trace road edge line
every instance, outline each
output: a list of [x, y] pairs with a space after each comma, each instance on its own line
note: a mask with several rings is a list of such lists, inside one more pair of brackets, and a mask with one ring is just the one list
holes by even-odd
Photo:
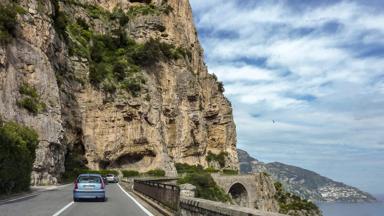
[[135, 204], [139, 206], [139, 208], [145, 212], [148, 216], [155, 216], [151, 213], [144, 207], [133, 197], [121, 187], [119, 183], [117, 184], [122, 191], [134, 202], [135, 202]]
[[4, 200], [0, 200], [0, 205], [11, 203], [16, 201], [25, 199], [36, 196], [40, 194], [40, 192], [35, 192], [37, 193], [33, 193], [26, 195], [22, 196], [8, 199]]
[[14, 198], [9, 198], [1, 199], [0, 201], [0, 205], [3, 205], [17, 201], [40, 195], [40, 194], [45, 192], [52, 191], [63, 188], [64, 187], [71, 185], [73, 183], [68, 183], [68, 184], [56, 186], [55, 188], [45, 189], [40, 189], [36, 188], [34, 192], [31, 192], [24, 195], [18, 196], [12, 197]]
[[58, 216], [62, 213], [68, 208], [75, 203], [73, 201], [69, 203], [57, 212], [51, 216]]

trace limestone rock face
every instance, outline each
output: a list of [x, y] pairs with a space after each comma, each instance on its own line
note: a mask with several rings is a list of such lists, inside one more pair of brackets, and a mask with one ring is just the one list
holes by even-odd
[[[126, 12], [129, 8], [146, 4], [121, 0], [83, 0], [63, 2], [44, 0], [39, 1], [21, 0], [19, 5], [27, 11], [18, 15], [17, 34], [10, 44], [0, 46], [0, 113], [6, 120], [13, 120], [35, 128], [39, 134], [40, 141], [33, 170], [32, 183], [37, 184], [51, 184], [57, 182], [69, 162], [75, 160], [92, 169], [135, 169], [142, 172], [157, 168], [164, 169], [169, 176], [176, 175], [174, 163], [200, 164], [207, 167], [206, 155], [210, 151], [215, 154], [226, 152], [225, 164], [227, 168], [238, 169], [238, 163], [236, 149], [236, 130], [232, 115], [231, 103], [223, 96], [222, 89], [215, 76], [209, 74], [203, 60], [203, 51], [199, 42], [193, 21], [191, 9], [188, 0], [153, 0], [152, 4], [156, 7], [166, 4], [172, 9], [167, 13], [138, 15], [130, 18], [123, 31], [138, 43], [144, 43], [152, 38], [180, 47], [190, 52], [188, 57], [170, 61], [161, 61], [140, 71], [145, 80], [145, 86], [136, 97], [122, 90], [110, 95], [91, 84], [89, 77], [90, 64], [87, 58], [70, 54], [68, 44], [54, 26], [57, 8], [75, 18], [84, 20], [99, 34], [105, 34], [115, 28], [116, 24], [91, 15], [85, 5], [92, 5], [111, 13], [119, 7]], [[35, 115], [16, 105], [22, 96], [18, 90], [24, 82], [36, 88], [40, 98], [46, 105], [46, 109]]]
[[[66, 148], [65, 143], [63, 143], [63, 130], [60, 94], [53, 65], [53, 61], [49, 55], [51, 45], [55, 43], [55, 32], [52, 27], [49, 14], [36, 14], [34, 9], [36, 5], [27, 1], [21, 1], [22, 7], [31, 9], [25, 14], [17, 17], [19, 22], [17, 39], [13, 40], [10, 44], [0, 46], [0, 113], [3, 118], [10, 120], [14, 120], [18, 122], [34, 128], [39, 134], [40, 143], [36, 151], [36, 158], [33, 169], [32, 180], [33, 183], [49, 184], [56, 183], [60, 175], [64, 170], [64, 159]], [[16, 105], [21, 96], [19, 89], [24, 82], [36, 89], [41, 101], [44, 101], [46, 108], [46, 112], [33, 115]]]

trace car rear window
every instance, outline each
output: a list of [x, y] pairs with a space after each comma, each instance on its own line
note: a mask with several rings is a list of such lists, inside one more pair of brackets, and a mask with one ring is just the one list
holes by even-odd
[[80, 176], [78, 179], [78, 183], [101, 183], [101, 178], [96, 176]]
[[111, 174], [107, 174], [108, 177], [113, 177], [115, 175]]

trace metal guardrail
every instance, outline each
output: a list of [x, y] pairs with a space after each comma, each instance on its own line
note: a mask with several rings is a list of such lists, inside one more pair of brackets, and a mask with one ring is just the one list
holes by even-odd
[[153, 199], [166, 206], [175, 211], [178, 211], [179, 207], [180, 197], [180, 188], [176, 185], [167, 184], [159, 183], [158, 181], [146, 180], [139, 180], [135, 179], [134, 182], [134, 187], [133, 185], [134, 190], [139, 192]]

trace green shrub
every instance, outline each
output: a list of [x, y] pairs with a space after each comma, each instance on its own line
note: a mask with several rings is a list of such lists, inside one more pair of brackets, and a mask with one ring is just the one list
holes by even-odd
[[132, 59], [133, 59], [135, 64], [139, 65], [144, 67], [153, 65], [162, 60], [175, 60], [180, 58], [184, 56], [184, 52], [182, 48], [176, 48], [174, 45], [163, 42], [160, 42], [160, 40], [151, 38], [151, 39], [144, 44], [143, 45], [139, 45], [134, 53], [133, 52]]
[[223, 152], [223, 151], [218, 154], [215, 154], [210, 151], [208, 151], [208, 155], [206, 156], [206, 160], [209, 164], [210, 163], [214, 161], [218, 162], [221, 168], [225, 167], [225, 160], [227, 159], [225, 159], [228, 155], [228, 153], [227, 152]]
[[140, 81], [137, 81], [139, 80], [132, 78], [134, 79], [127, 79], [122, 83], [122, 87], [130, 92], [131, 92], [132, 95], [136, 97], [138, 96], [141, 89], [141, 85]]
[[125, 80], [123, 79], [127, 77], [127, 63], [123, 62], [117, 62], [113, 67], [113, 69], [112, 69], [114, 77], [119, 81]]
[[151, 38], [151, 39], [144, 44], [143, 45], [139, 45], [134, 54], [133, 52], [132, 59], [133, 59], [135, 64], [137, 65], [144, 66], [144, 67], [153, 65], [159, 61], [162, 56], [162, 52], [160, 42]]
[[215, 182], [209, 173], [202, 171], [204, 172], [197, 172], [187, 173], [184, 177], [179, 179], [177, 182], [179, 184], [183, 184], [188, 183], [192, 184], [197, 187], [196, 188], [196, 196], [200, 198], [216, 201], [225, 202], [231, 201], [230, 196], [223, 191]]
[[238, 170], [226, 169], [224, 169], [222, 170], [223, 174], [228, 175], [238, 175]]
[[82, 4], [81, 6], [85, 8], [87, 11], [87, 13], [90, 17], [98, 19], [103, 19], [108, 20], [110, 15], [110, 13], [106, 10], [101, 7], [102, 6], [91, 4]]
[[135, 17], [141, 15], [160, 15], [160, 11], [155, 5], [151, 4], [149, 4], [144, 5], [140, 5], [134, 6], [129, 8], [127, 14], [130, 17]]
[[41, 112], [46, 110], [46, 104], [40, 101], [40, 97], [38, 96], [37, 91], [34, 87], [26, 83], [23, 83], [19, 88], [19, 92], [23, 97], [22, 99], [18, 100], [17, 101], [17, 105], [21, 108], [23, 108], [34, 114], [37, 114]]
[[53, 10], [52, 16], [53, 24], [54, 28], [60, 37], [66, 41], [66, 34], [65, 32], [66, 28], [67, 23], [68, 25], [69, 19], [68, 17], [64, 12], [60, 11], [59, 1], [57, 0], [50, 0], [51, 3], [54, 11]]
[[31, 86], [27, 83], [22, 83], [19, 88], [19, 93], [25, 95], [29, 96], [33, 98], [37, 98], [39, 97], [37, 93], [37, 91], [35, 87]]
[[117, 88], [117, 87], [116, 83], [112, 80], [105, 80], [104, 82], [103, 80], [102, 87], [102, 88], [105, 92], [110, 93], [112, 94], [116, 92]]
[[285, 191], [283, 185], [279, 182], [275, 182], [274, 184], [276, 191], [275, 198], [278, 202], [280, 208], [279, 212], [282, 213], [287, 214], [288, 212], [292, 213], [292, 211], [303, 211], [301, 210], [313, 211], [319, 214], [321, 213], [320, 209], [313, 203], [309, 201], [292, 194]]
[[[158, 16], [162, 14], [164, 14], [169, 15], [172, 11], [173, 13], [173, 9], [170, 5], [166, 4], [162, 4], [161, 6], [157, 6], [153, 4], [149, 4], [151, 2], [144, 2], [148, 4], [139, 5], [134, 6], [129, 8], [127, 15], [132, 18], [139, 16], [144, 16], [149, 15]], [[146, 1], [150, 1], [148, 0], [143, 0]], [[139, 1], [141, 0], [137, 0]]]
[[21, 108], [23, 108], [34, 114], [37, 114], [45, 110], [46, 108], [46, 107], [45, 103], [40, 103], [37, 99], [29, 97], [27, 97], [20, 100], [17, 100], [17, 105]]
[[270, 177], [270, 174], [266, 172], [262, 172], [262, 176], [263, 175], [267, 177]]
[[89, 30], [90, 28], [90, 27], [86, 21], [86, 20], [82, 18], [78, 18], [77, 17], [76, 22], [80, 27], [81, 25], [81, 28], [85, 30]]
[[38, 144], [38, 135], [34, 130], [24, 126], [22, 126], [14, 122], [8, 122], [4, 123], [0, 123], [0, 194], [17, 192], [27, 190], [29, 189], [32, 169], [32, 166], [35, 159], [35, 150]]
[[86, 29], [81, 25], [85, 25], [80, 20], [80, 24], [76, 23], [71, 23], [66, 26], [67, 33], [69, 37], [69, 54], [73, 56], [78, 56], [86, 58], [89, 58], [90, 53], [89, 46], [89, 40], [90, 42], [92, 36], [92, 32]]
[[223, 82], [218, 82], [217, 85], [218, 83], [218, 88], [221, 93], [224, 93], [225, 91], [224, 85]]
[[139, 95], [145, 82], [144, 78], [140, 73], [143, 67], [151, 66], [161, 61], [175, 60], [189, 54], [185, 49], [176, 47], [158, 40], [152, 39], [143, 44], [139, 44], [129, 37], [123, 27], [128, 23], [130, 14], [149, 14], [153, 13], [157, 14], [162, 13], [165, 4], [158, 7], [154, 5], [140, 5], [131, 7], [127, 14], [120, 8], [115, 8], [112, 13], [105, 10], [98, 6], [86, 4], [71, 0], [65, 0], [66, 3], [83, 7], [89, 16], [96, 18], [100, 18], [114, 20], [118, 20], [120, 27], [112, 30], [105, 34], [99, 34], [93, 31], [90, 25], [83, 18], [74, 19], [60, 11], [60, 9], [56, 1], [53, 0], [55, 8], [55, 17], [53, 17], [56, 29], [64, 38], [68, 46], [70, 55], [87, 58], [89, 62], [89, 81], [96, 87], [108, 93], [114, 93], [119, 89], [123, 89], [135, 96]]
[[99, 63], [91, 65], [90, 70], [89, 78], [91, 83], [95, 85], [98, 85], [109, 76], [111, 76], [111, 72], [112, 70], [111, 65], [104, 63]]
[[209, 167], [203, 170], [209, 173], [216, 173], [220, 171], [221, 170], [218, 170], [212, 167]]
[[13, 4], [9, 4], [7, 5], [0, 5], [0, 45], [3, 45], [9, 43], [15, 35], [16, 28], [17, 24], [17, 20], [16, 18], [17, 14], [17, 10], [15, 10], [15, 6]]
[[130, 0], [130, 2], [136, 2], [149, 4], [153, 1], [151, 0]]
[[204, 170], [202, 166], [200, 165], [191, 165], [184, 163], [176, 163], [176, 165], [175, 163], [176, 169], [178, 173], [178, 174], [187, 173], [199, 172], [203, 172]]
[[216, 184], [210, 174], [211, 172], [215, 172], [216, 170], [212, 168], [208, 168], [204, 170], [201, 165], [190, 165], [183, 163], [177, 163], [175, 164], [178, 174], [184, 174], [182, 178], [177, 181], [178, 184], [183, 184], [188, 183], [192, 184], [196, 186], [196, 196], [202, 198], [211, 200], [216, 201], [226, 202], [231, 201], [230, 197]]
[[120, 26], [124, 26], [129, 22], [129, 18], [127, 14], [125, 13], [124, 12], [121, 8], [115, 8], [110, 16], [111, 19], [114, 20], [118, 20], [120, 25]]
[[145, 175], [157, 177], [161, 177], [165, 176], [165, 171], [161, 169], [154, 169], [156, 170], [151, 170], [145, 173]]
[[122, 170], [122, 173], [124, 177], [129, 177], [127, 178], [131, 177], [135, 177], [140, 175], [141, 174], [137, 171], [131, 170]]

